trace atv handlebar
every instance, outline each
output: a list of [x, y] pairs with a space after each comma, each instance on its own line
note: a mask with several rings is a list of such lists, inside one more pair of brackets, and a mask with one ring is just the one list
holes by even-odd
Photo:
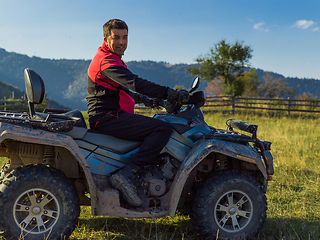
[[174, 101], [170, 101], [161, 99], [154, 99], [152, 108], [157, 108], [158, 110], [161, 106], [162, 107], [166, 109], [167, 113], [178, 113], [184, 105], [192, 105], [196, 108], [199, 108], [204, 105], [205, 101], [205, 99], [203, 91], [199, 91], [194, 93], [188, 97], [187, 96], [181, 97], [181, 98]]
[[172, 89], [167, 90], [172, 92], [172, 94], [168, 93], [168, 97], [166, 100], [162, 99], [156, 99], [158, 98], [150, 99], [150, 100], [147, 105], [152, 108], [157, 108], [158, 110], [161, 106], [162, 107], [166, 109], [167, 113], [178, 113], [181, 109], [183, 105], [193, 105], [187, 108], [188, 109], [192, 108], [192, 106], [195, 108], [199, 108], [203, 106], [205, 102], [205, 99], [203, 91], [193, 92], [199, 87], [200, 83], [200, 79], [199, 77], [195, 77], [192, 83], [191, 88], [189, 91], [184, 90], [176, 91]]

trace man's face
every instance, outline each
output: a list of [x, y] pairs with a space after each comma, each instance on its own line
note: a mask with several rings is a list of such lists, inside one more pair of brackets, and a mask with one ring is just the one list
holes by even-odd
[[107, 37], [109, 38], [104, 38], [104, 40], [112, 52], [121, 57], [124, 53], [127, 47], [128, 35], [128, 31], [125, 29], [111, 29], [111, 35]]

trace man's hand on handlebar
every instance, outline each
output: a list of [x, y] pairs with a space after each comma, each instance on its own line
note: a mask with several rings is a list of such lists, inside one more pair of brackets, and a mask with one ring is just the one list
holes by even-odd
[[175, 101], [179, 103], [187, 103], [189, 99], [190, 96], [188, 91], [184, 90], [181, 90], [177, 91], [173, 89], [169, 88], [167, 94], [167, 100], [170, 102], [175, 102]]
[[159, 109], [161, 105], [160, 102], [160, 100], [156, 99], [150, 98], [144, 95], [141, 95], [141, 102], [147, 107], [155, 108]]

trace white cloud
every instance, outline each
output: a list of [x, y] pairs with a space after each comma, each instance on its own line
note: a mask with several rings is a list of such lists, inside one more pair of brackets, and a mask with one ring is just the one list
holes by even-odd
[[258, 23], [254, 24], [254, 27], [253, 28], [258, 30], [268, 32], [269, 31], [268, 28], [266, 28], [262, 27], [266, 24], [263, 22]]
[[318, 31], [320, 31], [320, 28], [318, 27], [317, 27], [312, 30], [313, 32]]
[[300, 21], [296, 21], [296, 22], [293, 26], [298, 28], [305, 29], [306, 29], [315, 24], [315, 22], [314, 22], [310, 20], [311, 21], [303, 20], [298, 20]]

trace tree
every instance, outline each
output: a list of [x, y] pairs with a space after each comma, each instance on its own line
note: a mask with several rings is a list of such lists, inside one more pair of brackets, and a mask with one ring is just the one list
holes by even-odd
[[251, 55], [252, 51], [250, 46], [244, 46], [242, 42], [237, 42], [233, 45], [228, 44], [225, 40], [221, 40], [215, 47], [210, 49], [210, 53], [203, 56], [198, 57], [196, 60], [199, 66], [195, 66], [187, 69], [187, 71], [193, 75], [199, 75], [202, 79], [210, 82], [217, 77], [221, 77], [223, 82], [224, 90], [224, 94], [234, 94], [237, 96], [242, 94], [244, 90], [243, 83], [238, 79], [242, 75], [246, 66], [248, 66], [249, 60], [253, 56]]
[[223, 93], [223, 86], [222, 82], [221, 77], [218, 77], [212, 80], [213, 81], [208, 82], [208, 85], [204, 91], [206, 94], [215, 96], [222, 95]]
[[259, 88], [262, 82], [259, 78], [258, 80], [258, 75], [254, 69], [252, 67], [249, 72], [244, 72], [243, 76], [239, 77], [239, 81], [242, 82], [242, 86], [244, 87], [243, 91], [242, 96], [247, 97], [260, 97]]
[[259, 88], [260, 96], [266, 98], [280, 98], [293, 97], [297, 94], [295, 94], [296, 89], [291, 87], [287, 87], [288, 83], [284, 82], [284, 78], [280, 78], [276, 79], [273, 78], [270, 72], [266, 72], [266, 75], [262, 78], [264, 78], [265, 82], [259, 86]]
[[304, 93], [297, 97], [296, 99], [299, 100], [307, 100], [316, 101], [319, 99], [315, 96], [314, 96], [310, 93], [305, 93], [304, 91]]

